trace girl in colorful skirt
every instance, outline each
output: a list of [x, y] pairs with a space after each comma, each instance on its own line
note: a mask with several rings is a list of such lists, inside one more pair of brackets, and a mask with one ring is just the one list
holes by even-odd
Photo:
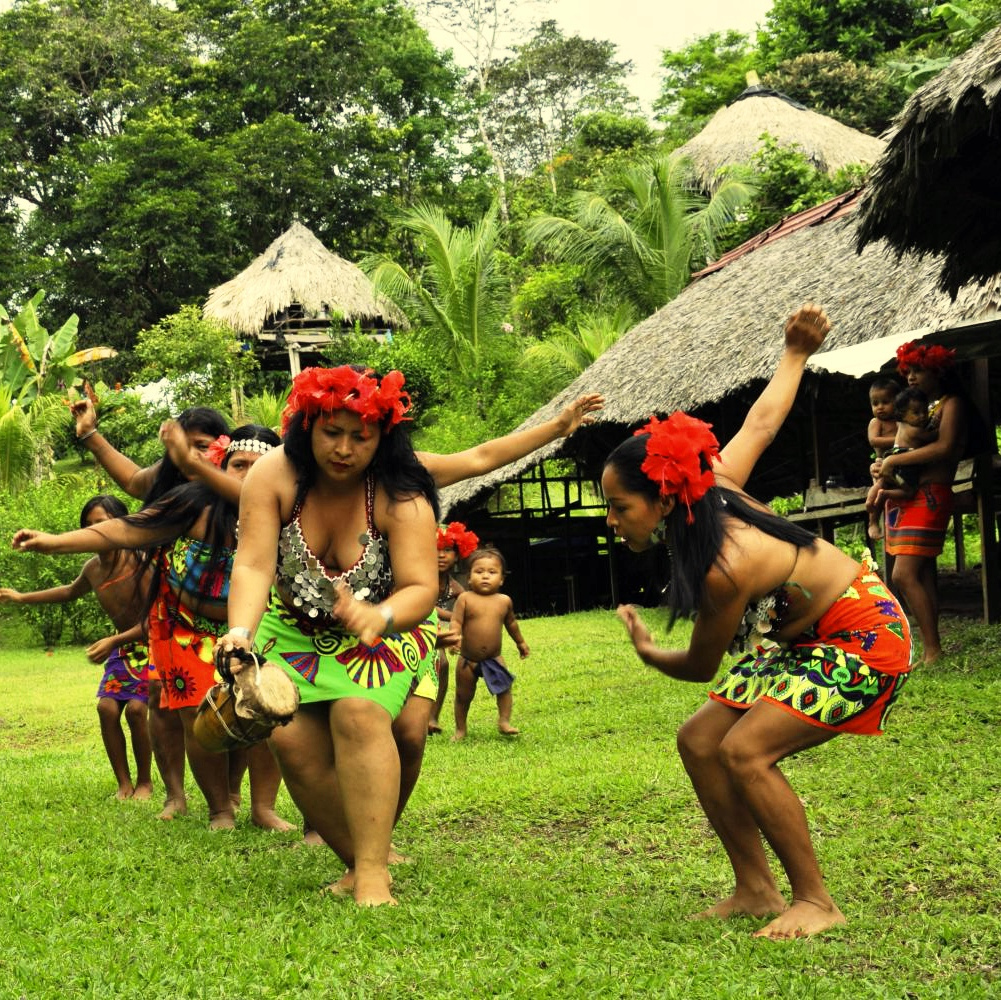
[[[64, 603], [93, 592], [114, 625], [117, 634], [94, 641], [85, 651], [90, 662], [104, 664], [104, 672], [97, 691], [97, 709], [103, 742], [118, 785], [116, 798], [145, 800], [151, 797], [151, 751], [147, 722], [148, 678], [148, 653], [141, 624], [143, 587], [137, 585], [138, 560], [134, 553], [110, 550], [88, 560], [73, 583], [40, 591], [22, 592], [9, 588], [0, 588], [0, 600], [19, 604]], [[110, 494], [92, 497], [84, 506], [80, 516], [81, 529], [127, 515], [128, 511], [122, 501]], [[131, 777], [125, 737], [121, 722], [123, 714], [129, 729], [136, 768], [135, 783]]]
[[[784, 352], [775, 374], [751, 409], [738, 433], [720, 453], [709, 425], [677, 411], [664, 421], [654, 419], [609, 455], [602, 478], [610, 528], [635, 552], [657, 544], [667, 545], [672, 555], [672, 577], [667, 599], [672, 618], [698, 612], [687, 650], [659, 649], [632, 606], [617, 609], [641, 660], [673, 678], [704, 683], [715, 679], [722, 658], [733, 643], [748, 652], [717, 680], [706, 703], [678, 732], [679, 751], [704, 811], [727, 852], [735, 877], [734, 892], [699, 917], [779, 914], [756, 934], [777, 939], [817, 933], [846, 920], [823, 883], [802, 804], [777, 766], [784, 758], [822, 744], [842, 732], [877, 734], [910, 669], [911, 641], [906, 618], [868, 559], [860, 565], [838, 549], [774, 514], [742, 490], [755, 464], [789, 413], [806, 363], [830, 328], [820, 308], [806, 305], [787, 321]], [[792, 902], [788, 906], [773, 877], [761, 837], [773, 848], [791, 884]]]
[[[236, 508], [202, 483], [188, 483], [171, 490], [138, 513], [56, 536], [24, 529], [14, 535], [15, 549], [56, 553], [88, 551], [101, 552], [123, 548], [144, 548], [152, 551], [143, 564], [150, 566], [152, 579], [147, 601], [148, 631], [152, 658], [158, 668], [166, 707], [180, 714], [188, 763], [208, 806], [210, 828], [225, 829], [234, 827], [234, 807], [230, 797], [229, 756], [206, 751], [193, 736], [195, 711], [207, 691], [215, 682], [213, 656], [216, 637], [226, 631], [226, 604], [236, 538]], [[277, 444], [278, 436], [266, 428], [249, 425], [237, 429], [221, 448], [220, 467], [236, 479], [242, 478], [257, 459]], [[251, 798], [273, 802], [279, 776], [274, 770], [273, 787], [255, 795], [253, 773], [251, 777]], [[270, 817], [255, 817], [255, 823], [279, 829], [291, 829], [290, 824], [267, 822]]]

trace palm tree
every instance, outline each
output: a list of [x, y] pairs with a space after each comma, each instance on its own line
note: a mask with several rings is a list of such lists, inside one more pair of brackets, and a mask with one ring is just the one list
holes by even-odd
[[557, 391], [567, 385], [619, 339], [635, 323], [635, 314], [630, 304], [620, 304], [612, 313], [600, 312], [587, 314], [581, 317], [576, 330], [552, 336], [529, 347], [522, 357], [522, 364], [528, 370], [539, 374]]
[[61, 398], [53, 394], [35, 398], [26, 409], [18, 405], [8, 384], [0, 384], [0, 490], [15, 492], [21, 487], [33, 482], [37, 483], [51, 473], [53, 457], [51, 442], [56, 430], [65, 424], [67, 415]]
[[379, 292], [393, 300], [402, 308], [414, 311], [428, 328], [440, 337], [445, 350], [458, 371], [468, 375], [474, 371], [491, 336], [498, 333], [508, 292], [497, 266], [497, 248], [500, 233], [496, 206], [487, 212], [476, 224], [467, 228], [454, 226], [441, 209], [429, 204], [420, 204], [400, 216], [399, 227], [414, 235], [425, 262], [419, 273], [411, 275], [398, 263], [382, 254], [361, 262]]
[[606, 282], [643, 316], [649, 315], [675, 297], [688, 283], [693, 269], [713, 257], [716, 236], [754, 192], [750, 183], [730, 177], [723, 180], [709, 200], [690, 186], [691, 173], [684, 159], [662, 154], [622, 171], [611, 179], [608, 199], [592, 192], [576, 192], [571, 201], [571, 218], [539, 215], [527, 223], [526, 236], [530, 243], [540, 244], [557, 259], [582, 265], [591, 279]]

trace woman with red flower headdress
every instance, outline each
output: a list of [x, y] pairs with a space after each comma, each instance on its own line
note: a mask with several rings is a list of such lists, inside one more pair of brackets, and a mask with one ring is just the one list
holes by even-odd
[[942, 346], [908, 342], [897, 349], [898, 371], [907, 378], [908, 384], [923, 391], [929, 400], [929, 429], [938, 433], [936, 439], [920, 447], [886, 457], [874, 464], [873, 471], [885, 478], [900, 470], [921, 465], [917, 491], [910, 499], [887, 500], [885, 510], [885, 546], [887, 554], [894, 557], [892, 580], [916, 620], [921, 638], [925, 662], [932, 662], [941, 655], [936, 564], [954, 508], [952, 488], [958, 464], [966, 449], [970, 416], [966, 400], [949, 386], [948, 379], [954, 360], [954, 352]]
[[300, 690], [300, 708], [292, 722], [270, 738], [289, 791], [308, 823], [348, 866], [348, 873], [331, 889], [352, 894], [360, 905], [392, 904], [387, 856], [400, 793], [400, 760], [391, 727], [411, 692], [432, 702], [436, 691], [435, 662], [437, 576], [435, 550], [437, 499], [431, 476], [416, 458], [403, 423], [411, 403], [399, 371], [380, 377], [370, 370], [347, 365], [330, 369], [308, 368], [295, 377], [283, 420], [283, 445], [254, 466], [240, 496], [240, 534], [229, 599], [229, 631], [220, 644], [220, 655], [255, 642], [263, 653], [282, 665]]
[[[452, 521], [448, 525], [439, 527], [437, 535], [439, 589], [438, 594], [439, 644], [452, 641], [449, 627], [456, 599], [465, 589], [451, 573], [460, 561], [469, 557], [479, 544], [479, 538], [460, 521]], [[437, 668], [438, 690], [427, 728], [428, 734], [438, 734], [442, 732], [439, 719], [449, 685], [449, 667], [446, 648], [442, 647], [438, 651]]]
[[[672, 619], [698, 612], [687, 650], [659, 649], [632, 606], [617, 609], [641, 660], [670, 677], [702, 683], [713, 681], [726, 651], [747, 650], [713, 685], [708, 700], [679, 730], [677, 745], [700, 802], [729, 857], [736, 881], [733, 893], [698, 916], [703, 917], [779, 914], [756, 934], [777, 939], [815, 933], [845, 921], [822, 880], [802, 805], [777, 765], [787, 757], [825, 742], [842, 732], [877, 734], [909, 671], [911, 646], [906, 618], [868, 559], [861, 566], [837, 548], [778, 516], [743, 492], [748, 475], [789, 414], [807, 360], [821, 344], [830, 326], [822, 309], [808, 304], [786, 322], [784, 352], [775, 373], [732, 440], [721, 451], [709, 425], [680, 413], [649, 423], [609, 455], [602, 478], [610, 528], [634, 551], [665, 543], [671, 552], [671, 583], [666, 597]], [[761, 837], [774, 849], [791, 883], [792, 903], [788, 907], [773, 878]]]

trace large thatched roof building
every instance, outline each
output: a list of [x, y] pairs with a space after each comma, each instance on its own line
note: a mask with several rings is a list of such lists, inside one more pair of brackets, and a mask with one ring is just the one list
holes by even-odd
[[359, 268], [326, 248], [305, 225], [296, 222], [234, 278], [212, 290], [203, 308], [204, 316], [226, 323], [240, 335], [251, 337], [288, 353], [293, 375], [299, 371], [299, 353], [330, 342], [330, 330], [359, 323], [364, 329], [403, 328], [408, 322], [395, 305], [375, 293], [372, 283]]
[[966, 282], [991, 280], [1001, 269], [1001, 27], [997, 27], [911, 96], [889, 132], [887, 150], [873, 169], [860, 212], [859, 246], [884, 238], [898, 253], [942, 254], [940, 285], [954, 295]]
[[[607, 401], [600, 420], [567, 442], [559, 441], [494, 473], [443, 490], [444, 508], [459, 517], [483, 504], [497, 488], [546, 458], [570, 454], [596, 473], [609, 449], [651, 414], [683, 409], [713, 421], [723, 441], [739, 426], [749, 400], [772, 371], [782, 350], [782, 327], [787, 316], [806, 300], [823, 304], [834, 323], [825, 352], [904, 333], [921, 335], [979, 321], [1001, 328], [1001, 279], [962, 289], [954, 302], [937, 288], [938, 260], [907, 257], [898, 262], [886, 244], [871, 244], [860, 254], [855, 252], [857, 195], [853, 193], [785, 221], [717, 263], [670, 303], [627, 333], [568, 387], [521, 426], [528, 427], [548, 420], [580, 392], [603, 392]], [[834, 472], [850, 478], [850, 468], [832, 467], [832, 463], [858, 464], [860, 482], [865, 476], [865, 428], [869, 415], [864, 389], [848, 376], [815, 377], [812, 386], [816, 424], [806, 410], [788, 424], [749, 488], [762, 498], [798, 492], [817, 467], [804, 456], [817, 453], [821, 473]], [[887, 347], [886, 361], [893, 358], [893, 347]]]
[[783, 146], [796, 145], [819, 171], [831, 174], [850, 164], [872, 164], [882, 153], [885, 145], [882, 141], [809, 109], [785, 96], [753, 83], [732, 103], [716, 112], [701, 132], [675, 151], [675, 155], [685, 157], [691, 162], [700, 186], [705, 190], [713, 190], [721, 167], [748, 163], [761, 146], [762, 135], [767, 132]]

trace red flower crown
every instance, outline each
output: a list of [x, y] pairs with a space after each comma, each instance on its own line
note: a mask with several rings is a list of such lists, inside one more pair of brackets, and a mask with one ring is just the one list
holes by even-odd
[[332, 368], [308, 367], [294, 378], [282, 420], [282, 435], [286, 432], [293, 414], [302, 412], [304, 425], [317, 414], [345, 410], [355, 413], [366, 423], [384, 422], [388, 428], [410, 418], [405, 416], [411, 405], [410, 394], [403, 389], [404, 377], [401, 372], [394, 370], [387, 373], [380, 380], [371, 369], [358, 370], [348, 364]]
[[899, 373], [905, 376], [910, 369], [915, 368], [941, 373], [953, 365], [955, 358], [955, 351], [940, 345], [925, 345], [910, 341], [897, 348], [896, 355]]
[[635, 435], [650, 434], [646, 444], [646, 457], [640, 467], [651, 481], [657, 484], [662, 499], [675, 494], [688, 509], [686, 524], [694, 523], [691, 505], [702, 498], [716, 482], [711, 463], [719, 454], [719, 444], [711, 429], [711, 425], [688, 415], [681, 411], [675, 411], [665, 421], [654, 417], [643, 427], [636, 431]]
[[461, 559], [465, 559], [475, 551], [479, 544], [478, 536], [473, 532], [467, 529], [463, 522], [454, 521], [445, 526], [439, 526], [437, 533], [437, 549], [442, 550], [455, 547]]
[[216, 466], [220, 468], [227, 454], [227, 450], [231, 440], [229, 436], [224, 434], [218, 436], [208, 447], [205, 453], [206, 459]]

